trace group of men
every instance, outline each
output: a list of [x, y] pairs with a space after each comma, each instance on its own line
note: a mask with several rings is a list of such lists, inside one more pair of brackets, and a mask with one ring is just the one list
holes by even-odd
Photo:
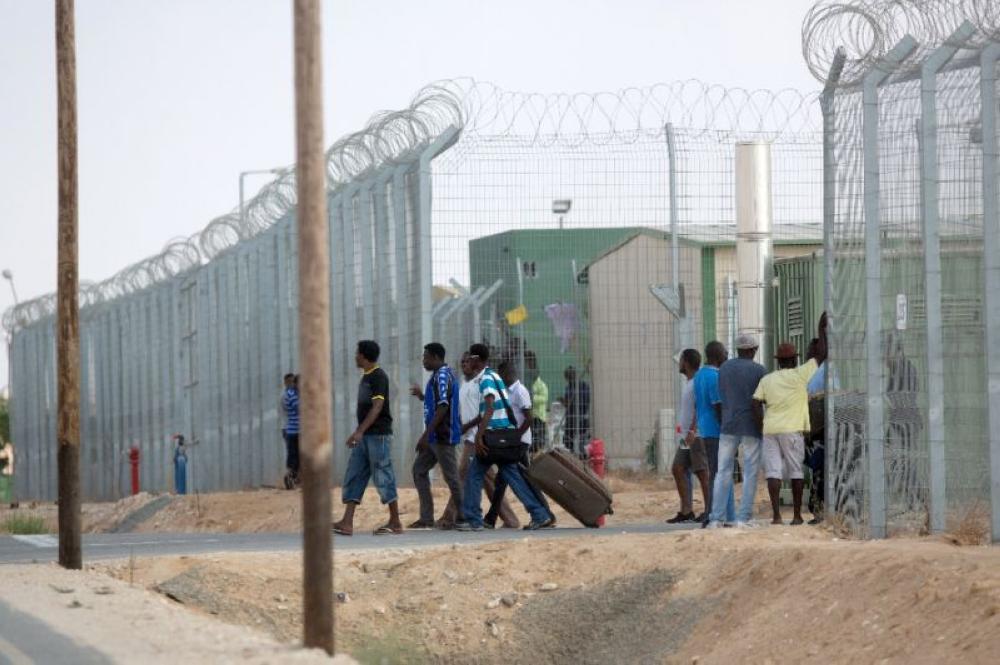
[[[826, 314], [820, 318], [819, 337], [812, 342], [808, 360], [799, 366], [797, 349], [790, 343], [780, 343], [775, 354], [776, 370], [770, 373], [755, 360], [759, 346], [753, 335], [741, 334], [736, 339], [737, 358], [729, 359], [725, 347], [716, 340], [705, 346], [705, 363], [696, 349], [685, 349], [679, 356], [680, 371], [685, 377], [679, 420], [682, 436], [672, 466], [682, 507], [669, 523], [700, 522], [707, 528], [734, 526], [744, 528], [752, 525], [758, 470], [763, 465], [772, 511], [772, 524], [783, 524], [780, 508], [780, 492], [784, 479], [791, 483], [793, 509], [792, 526], [804, 523], [801, 513], [806, 455], [806, 437], [810, 433], [809, 394], [816, 391], [816, 376], [827, 355]], [[734, 479], [735, 459], [741, 446], [743, 450], [742, 492], [738, 511], [735, 504]], [[700, 516], [693, 513], [691, 478], [698, 478], [705, 508]], [[811, 524], [822, 519], [817, 514]]]
[[[716, 340], [706, 345], [704, 357], [695, 349], [685, 349], [679, 356], [680, 371], [685, 377], [680, 409], [681, 439], [672, 467], [682, 507], [669, 523], [700, 522], [707, 528], [751, 525], [759, 467], [763, 465], [775, 525], [783, 523], [779, 503], [783, 479], [791, 482], [794, 526], [803, 523], [801, 508], [804, 485], [805, 437], [810, 431], [808, 395], [827, 356], [825, 313], [805, 364], [799, 366], [797, 349], [790, 343], [779, 344], [774, 357], [778, 368], [770, 374], [754, 360], [760, 347], [753, 335], [741, 334], [736, 339], [737, 358], [729, 359], [725, 346]], [[520, 382], [514, 363], [505, 360], [495, 369], [489, 366], [490, 347], [476, 343], [461, 357], [462, 382], [446, 361], [446, 349], [438, 342], [426, 344], [421, 363], [430, 376], [425, 386], [413, 385], [410, 394], [423, 402], [424, 429], [418, 440], [412, 472], [420, 503], [419, 516], [409, 529], [454, 529], [471, 532], [494, 527], [519, 528], [519, 521], [504, 497], [509, 487], [532, 518], [525, 530], [553, 528], [556, 520], [545, 498], [531, 482], [527, 472], [534, 433], [539, 431], [531, 391]], [[371, 481], [390, 515], [387, 522], [375, 530], [376, 535], [403, 533], [392, 456], [393, 435], [388, 376], [379, 366], [380, 346], [373, 340], [362, 340], [357, 346], [356, 363], [361, 372], [355, 429], [345, 443], [351, 451], [342, 488], [343, 516], [332, 525], [336, 534], [353, 535], [355, 511]], [[299, 400], [297, 376], [288, 373], [281, 402], [286, 420], [283, 431], [287, 448], [286, 488], [298, 485]], [[450, 493], [449, 503], [436, 520], [429, 472], [438, 466]], [[735, 506], [734, 469], [739, 448], [743, 448], [743, 483], [739, 509]], [[705, 508], [700, 516], [693, 512], [691, 479], [698, 479]], [[574, 372], [566, 371], [572, 399], [584, 401]], [[494, 447], [506, 442], [517, 448], [499, 460]], [[491, 508], [484, 518], [480, 498], [485, 490]]]
[[[532, 395], [518, 379], [513, 363], [503, 361], [496, 370], [489, 366], [490, 350], [484, 344], [474, 344], [461, 359], [462, 383], [446, 362], [446, 349], [434, 341], [423, 348], [423, 367], [431, 375], [424, 388], [414, 384], [410, 392], [424, 404], [424, 429], [417, 442], [412, 474], [420, 501], [419, 517], [408, 529], [433, 528], [475, 531], [494, 527], [499, 518], [505, 528], [519, 528], [519, 521], [503, 497], [509, 486], [532, 518], [525, 530], [553, 528], [556, 520], [543, 495], [531, 484], [526, 474], [532, 440]], [[331, 526], [336, 534], [353, 536], [355, 512], [370, 481], [389, 512], [388, 521], [373, 531], [377, 535], [402, 533], [396, 481], [392, 461], [392, 420], [388, 376], [379, 366], [380, 346], [372, 340], [363, 340], [357, 345], [356, 363], [362, 374], [358, 394], [357, 427], [345, 444], [351, 449], [342, 489], [343, 516]], [[438, 466], [450, 492], [450, 499], [440, 518], [436, 519], [429, 472]], [[516, 443], [514, 458], [496, 461], [490, 442], [505, 441]], [[491, 507], [484, 519], [480, 499], [485, 488]]]

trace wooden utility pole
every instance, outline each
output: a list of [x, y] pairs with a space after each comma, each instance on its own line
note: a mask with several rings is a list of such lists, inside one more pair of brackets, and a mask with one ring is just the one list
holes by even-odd
[[58, 168], [57, 368], [58, 510], [59, 562], [64, 568], [77, 569], [82, 568], [79, 464], [80, 425], [79, 410], [80, 382], [78, 300], [78, 240], [77, 110], [74, 11], [74, 0], [56, 0]]
[[330, 479], [332, 454], [331, 355], [329, 316], [329, 235], [326, 198], [326, 170], [323, 141], [320, 0], [294, 0], [294, 28], [298, 207], [297, 211], [300, 300], [299, 304], [300, 344], [302, 477], [304, 566], [303, 575], [304, 646], [323, 649], [332, 654], [334, 649], [331, 513]]

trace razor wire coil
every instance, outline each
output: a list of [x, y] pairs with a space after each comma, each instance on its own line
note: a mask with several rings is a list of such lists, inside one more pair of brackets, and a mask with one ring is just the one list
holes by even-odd
[[[439, 80], [420, 89], [406, 109], [374, 113], [363, 130], [346, 135], [333, 143], [326, 153], [328, 186], [334, 192], [374, 171], [407, 160], [451, 126], [468, 136], [515, 137], [519, 143], [536, 146], [629, 143], [661, 132], [668, 122], [697, 134], [721, 131], [771, 136], [814, 136], [820, 127], [816, 94], [784, 89], [775, 91], [732, 88], [689, 80], [594, 93], [540, 93], [511, 91], [470, 78]], [[103, 281], [80, 285], [80, 307], [98, 305], [145, 289], [195, 269], [238, 244], [260, 234], [295, 209], [296, 187], [294, 167], [288, 167], [245, 203], [242, 213], [238, 209], [212, 219], [203, 230], [189, 237], [172, 239], [160, 253], [133, 263]], [[2, 325], [8, 333], [54, 315], [55, 294], [48, 294], [11, 307], [3, 314]]]
[[905, 36], [910, 34], [921, 46], [908, 60], [920, 62], [926, 52], [946, 43], [964, 21], [969, 21], [976, 32], [963, 46], [972, 49], [982, 47], [986, 42], [1000, 40], [1000, 4], [995, 0], [823, 0], [814, 5], [806, 15], [802, 28], [802, 51], [809, 70], [819, 82], [826, 82], [837, 48], [844, 48], [847, 58], [839, 82], [842, 87], [857, 86], [865, 72], [869, 70]]

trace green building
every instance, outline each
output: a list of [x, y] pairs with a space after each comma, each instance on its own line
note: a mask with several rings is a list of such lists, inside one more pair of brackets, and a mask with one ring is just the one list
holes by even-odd
[[[518, 353], [523, 338], [525, 349], [537, 356], [539, 373], [549, 387], [551, 400], [561, 396], [565, 389], [564, 370], [569, 366], [586, 369], [589, 358], [589, 327], [587, 323], [587, 287], [578, 278], [579, 273], [598, 256], [637, 232], [637, 228], [587, 228], [583, 229], [555, 229], [510, 231], [476, 239], [470, 242], [470, 274], [472, 290], [482, 287], [488, 288], [499, 279], [503, 283], [484, 307], [481, 330], [477, 332], [483, 339], [513, 355]], [[523, 304], [528, 318], [513, 325], [507, 323], [505, 315]]]

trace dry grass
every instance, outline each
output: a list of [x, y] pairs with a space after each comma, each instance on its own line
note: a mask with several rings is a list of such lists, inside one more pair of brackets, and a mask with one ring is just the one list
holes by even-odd
[[975, 501], [960, 511], [953, 527], [945, 535], [948, 541], [958, 546], [975, 546], [987, 544], [990, 536], [989, 511], [983, 501]]

